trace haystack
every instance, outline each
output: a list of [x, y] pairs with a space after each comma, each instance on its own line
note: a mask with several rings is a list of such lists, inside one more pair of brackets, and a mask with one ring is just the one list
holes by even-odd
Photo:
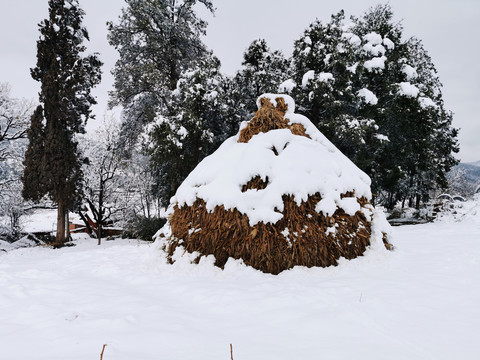
[[295, 105], [291, 96], [266, 94], [260, 97], [257, 102], [259, 110], [250, 122], [242, 124], [240, 132], [223, 143], [216, 152], [202, 161], [185, 180], [171, 201], [167, 225], [158, 235], [159, 241], [163, 241], [170, 261], [176, 251], [195, 253], [198, 261], [202, 256], [213, 255], [217, 266], [223, 267], [229, 258], [242, 259], [245, 264], [267, 273], [277, 274], [296, 265], [325, 267], [336, 264], [340, 257], [351, 259], [363, 254], [371, 242], [374, 210], [371, 204], [370, 179], [326, 139], [306, 117], [294, 113]]

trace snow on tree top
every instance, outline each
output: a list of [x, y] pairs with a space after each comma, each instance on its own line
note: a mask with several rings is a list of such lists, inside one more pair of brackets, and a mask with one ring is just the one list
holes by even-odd
[[387, 48], [387, 49], [391, 50], [395, 48], [395, 45], [393, 41], [386, 37], [383, 39], [383, 43]]
[[409, 97], [416, 97], [419, 93], [419, 89], [414, 85], [409, 82], [402, 82], [398, 84], [399, 86], [398, 92], [401, 96], [402, 95]]
[[[359, 210], [352, 206], [346, 206], [350, 202], [342, 195], [353, 191], [353, 196], [371, 199], [370, 178], [359, 169], [332, 144], [306, 117], [294, 113], [295, 105], [294, 100], [288, 95], [264, 94], [260, 98], [268, 99], [273, 106], [277, 106], [277, 101], [280, 97], [288, 107], [284, 116], [291, 124], [302, 124], [308, 137], [295, 135], [288, 129], [278, 129], [256, 134], [247, 142], [239, 142], [240, 132], [235, 136], [228, 139], [211, 155], [205, 158], [188, 176], [171, 199], [171, 212], [176, 203], [179, 207], [193, 205], [197, 198], [205, 200], [208, 211], [213, 211], [216, 206], [223, 206], [226, 210], [235, 209], [248, 216], [251, 227], [259, 222], [274, 224], [283, 217], [282, 212], [284, 208], [283, 195], [293, 195], [297, 204], [307, 200], [310, 195], [320, 193], [322, 200], [317, 207], [317, 211], [331, 216], [338, 207], [349, 208], [353, 211]], [[257, 175], [268, 185], [262, 190], [251, 189], [244, 191], [243, 186]]]
[[407, 64], [404, 64], [402, 67], [402, 72], [406, 75], [407, 81], [413, 80], [414, 79], [418, 77], [418, 75], [416, 69], [411, 66]]
[[296, 84], [294, 80], [292, 79], [288, 79], [279, 85], [278, 90], [278, 91], [283, 92], [290, 93], [296, 86]]
[[372, 32], [363, 36], [363, 39], [369, 43], [373, 45], [377, 45], [382, 43], [383, 39], [382, 38], [378, 33]]
[[384, 56], [380, 56], [382, 57], [375, 57], [370, 60], [366, 61], [365, 60], [364, 66], [367, 70], [371, 71], [375, 69], [384, 69], [385, 67], [385, 61], [388, 59]]
[[321, 72], [318, 77], [319, 81], [322, 82], [327, 82], [333, 80], [334, 80], [333, 74], [328, 72]]
[[376, 105], [378, 103], [378, 99], [375, 94], [371, 91], [365, 88], [363, 88], [357, 92], [357, 95], [362, 98], [363, 98], [365, 102], [372, 105]]
[[354, 46], [359, 46], [361, 43], [361, 39], [356, 35], [348, 31], [343, 33], [342, 34], [342, 38], [343, 38], [347, 39], [350, 44]]
[[303, 75], [302, 82], [302, 87], [305, 88], [308, 86], [309, 81], [314, 79], [315, 75], [315, 71], [313, 70], [309, 70]]
[[420, 97], [419, 100], [420, 106], [424, 109], [425, 109], [429, 107], [438, 108], [438, 106], [431, 98], [427, 97]]

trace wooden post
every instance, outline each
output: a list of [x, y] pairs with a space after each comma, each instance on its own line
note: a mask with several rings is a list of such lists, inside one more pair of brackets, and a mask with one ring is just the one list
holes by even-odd
[[103, 360], [103, 356], [105, 348], [107, 345], [108, 344], [103, 344], [103, 346], [100, 356], [100, 360]]

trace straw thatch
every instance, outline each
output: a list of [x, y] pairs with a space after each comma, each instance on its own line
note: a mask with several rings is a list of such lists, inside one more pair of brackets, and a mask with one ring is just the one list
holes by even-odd
[[[352, 190], [341, 195], [341, 198], [354, 198], [361, 207], [352, 217], [339, 207], [330, 217], [316, 210], [316, 206], [322, 198], [319, 193], [309, 195], [308, 199], [298, 204], [292, 195], [283, 194], [283, 211], [275, 210], [283, 215], [281, 219], [275, 223], [259, 222], [251, 226], [247, 215], [235, 209], [227, 209], [222, 205], [215, 207], [213, 211], [207, 209], [205, 200], [198, 198], [191, 206], [174, 204], [169, 220], [171, 235], [166, 244], [169, 259], [173, 262], [172, 257], [176, 249], [181, 246], [183, 251], [198, 254], [197, 261], [201, 256], [214, 255], [216, 265], [223, 268], [229, 257], [243, 260], [245, 264], [267, 273], [277, 274], [296, 265], [325, 267], [336, 264], [340, 257], [352, 259], [363, 254], [370, 243], [372, 206], [367, 198], [356, 198]], [[309, 137], [303, 125], [299, 124], [290, 124], [288, 119], [284, 118], [288, 107], [280, 96], [275, 106], [267, 99], [260, 99], [261, 107], [255, 116], [240, 133], [238, 142], [247, 142], [256, 134], [275, 129], [289, 129], [293, 134]], [[241, 187], [242, 192], [252, 189], [261, 190], [269, 186], [269, 177], [263, 178], [259, 175], [254, 177]]]
[[[363, 213], [359, 211], [352, 217], [339, 208], [330, 218], [315, 211], [315, 206], [321, 199], [320, 194], [315, 194], [298, 206], [292, 196], [283, 195], [284, 205], [283, 218], [275, 224], [261, 222], [250, 227], [248, 217], [236, 210], [225, 210], [223, 206], [217, 206], [213, 212], [207, 211], [204, 200], [199, 199], [191, 206], [175, 207], [170, 223], [173, 235], [169, 244], [168, 253], [170, 257], [179, 245], [183, 245], [188, 252], [197, 252], [201, 255], [215, 255], [215, 265], [223, 267], [229, 257], [243, 260], [246, 264], [264, 272], [275, 274], [298, 265], [310, 267], [317, 266], [324, 267], [337, 264], [337, 260], [341, 257], [351, 259], [361, 255], [369, 244], [370, 225]], [[359, 199], [359, 202], [365, 204], [365, 199]]]
[[280, 129], [289, 129], [295, 135], [305, 136], [309, 138], [303, 125], [296, 123], [290, 124], [288, 119], [284, 118], [285, 115], [288, 108], [283, 98], [280, 97], [276, 99], [277, 103], [275, 107], [268, 98], [261, 98], [259, 101], [261, 106], [254, 117], [240, 133], [238, 142], [243, 143], [247, 143], [253, 136], [262, 132], [266, 133], [271, 130]]

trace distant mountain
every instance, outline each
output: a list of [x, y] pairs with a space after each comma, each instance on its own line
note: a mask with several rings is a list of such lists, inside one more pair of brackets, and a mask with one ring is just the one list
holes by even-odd
[[466, 198], [471, 198], [480, 185], [480, 160], [475, 162], [467, 163], [461, 163], [451, 169], [451, 171], [447, 174], [447, 178], [449, 185], [446, 191], [452, 195], [460, 195]]
[[479, 161], [467, 163], [463, 163], [466, 165], [475, 166], [480, 167], [480, 159]]
[[467, 198], [471, 197], [480, 186], [480, 160], [475, 162], [465, 163], [461, 163], [454, 167], [447, 176], [449, 180], [449, 191], [455, 194], [461, 195]]
[[465, 163], [460, 163], [460, 164], [456, 166], [464, 171], [465, 171], [465, 177], [467, 181], [471, 183], [476, 185], [480, 183], [480, 161], [475, 161], [477, 162]]

